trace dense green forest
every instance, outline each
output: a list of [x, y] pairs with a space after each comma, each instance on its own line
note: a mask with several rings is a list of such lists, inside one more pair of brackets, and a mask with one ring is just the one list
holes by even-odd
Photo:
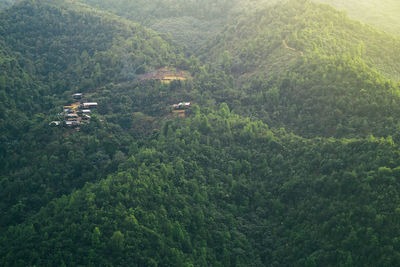
[[[203, 1], [163, 0], [149, 1], [109, 0], [81, 0], [79, 1], [97, 8], [111, 12], [140, 23], [157, 31], [171, 34], [176, 40], [192, 49], [197, 49], [207, 40], [217, 34], [225, 24], [244, 12], [252, 14], [252, 10], [261, 9], [271, 3], [280, 2], [282, 0], [233, 0], [229, 1], [223, 0], [213, 1], [201, 0]], [[346, 10], [352, 18], [360, 19], [364, 23], [371, 25], [392, 34], [400, 35], [400, 22], [398, 14], [400, 11], [400, 4], [395, 0], [366, 0], [362, 1], [356, 0], [349, 1], [337, 0], [317, 0], [315, 1], [328, 3], [341, 10]]]
[[210, 60], [218, 60], [222, 63], [224, 51], [228, 51], [231, 58], [231, 69], [240, 74], [257, 71], [276, 72], [281, 68], [285, 68], [294, 56], [309, 55], [329, 56], [334, 58], [344, 56], [361, 61], [380, 72], [386, 77], [398, 81], [400, 77], [399, 65], [400, 39], [348, 18], [346, 13], [337, 11], [327, 5], [305, 1], [287, 1], [281, 4], [276, 4], [239, 17], [229, 25], [216, 37], [200, 51], [199, 55]]
[[[9, 10], [0, 17], [2, 34], [0, 38], [5, 47], [12, 47], [13, 55], [4, 50], [1, 65], [0, 86], [2, 99], [1, 128], [1, 161], [0, 175], [5, 176], [2, 182], [2, 199], [1, 206], [7, 208], [20, 204], [27, 207], [19, 211], [26, 215], [37, 210], [55, 196], [67, 193], [89, 181], [99, 179], [105, 172], [115, 153], [115, 141], [125, 147], [127, 140], [114, 141], [103, 131], [99, 140], [94, 138], [94, 145], [101, 143], [101, 149], [88, 150], [87, 146], [80, 142], [83, 137], [72, 136], [72, 141], [67, 138], [68, 134], [58, 129], [49, 128], [48, 124], [53, 119], [57, 119], [57, 115], [70, 100], [70, 94], [77, 91], [96, 93], [96, 90], [111, 81], [117, 82], [132, 80], [134, 76], [148, 69], [185, 61], [174, 47], [154, 33], [144, 29], [137, 25], [79, 5], [71, 5], [64, 2], [45, 1], [37, 2], [27, 1]], [[75, 153], [83, 158], [94, 158], [101, 170], [90, 164], [75, 171], [73, 166], [80, 166], [81, 162], [77, 157], [75, 163], [67, 160], [70, 153]], [[52, 160], [43, 167], [39, 161], [48, 153]], [[1, 217], [3, 223], [16, 216], [9, 214]], [[112, 147], [110, 154], [106, 155], [105, 146]], [[37, 198], [37, 202], [32, 200], [33, 195]], [[71, 185], [63, 186], [66, 181]], [[20, 18], [17, 22], [11, 22]]]
[[198, 266], [317, 265], [351, 265], [355, 263], [363, 265], [398, 265], [400, 261], [398, 250], [399, 220], [399, 147], [390, 139], [345, 140], [319, 139], [307, 140], [287, 133], [283, 130], [270, 130], [267, 125], [231, 114], [226, 105], [222, 105], [218, 112], [193, 110], [193, 118], [185, 120], [178, 119], [166, 122], [160, 130], [139, 143], [131, 142], [126, 160], [118, 164], [118, 171], [98, 183], [88, 184], [82, 189], [53, 201], [23, 224], [8, 229], [3, 238], [1, 251], [4, 263], [12, 265], [97, 265], [184, 266]]
[[[189, 1], [25, 0], [14, 5], [6, 0], [0, 7], [0, 60], [0, 266], [400, 266], [400, 182], [400, 57], [400, 38], [354, 20], [330, 6], [307, 0], [270, 1], [252, 0], [219, 1], [197, 0]], [[73, 103], [72, 93], [84, 92], [85, 100], [98, 103], [97, 108], [91, 110], [90, 121], [77, 128], [51, 125], [52, 121], [63, 120], [63, 107]], [[163, 82], [158, 78], [144, 79], [161, 68], [188, 73], [186, 79]], [[176, 110], [172, 104], [190, 101], [190, 109]], [[383, 6], [377, 11], [390, 17]], [[394, 28], [381, 19], [380, 24]], [[359, 5], [366, 7], [372, 0]]]
[[288, 1], [237, 19], [236, 24], [227, 26], [225, 30], [212, 41], [207, 44], [200, 53], [204, 61], [213, 61], [216, 67], [232, 75], [237, 81], [235, 88], [226, 93], [224, 99], [236, 112], [261, 119], [271, 125], [290, 129], [303, 136], [325, 136], [348, 137], [365, 136], [372, 134], [380, 136], [395, 135], [398, 124], [399, 83], [398, 49], [400, 45], [399, 39], [351, 20], [343, 13], [338, 12], [326, 5], [317, 4], [310, 1]]
[[10, 7], [18, 1], [19, 0], [2, 0], [0, 3], [0, 10], [5, 8], [9, 8]]
[[176, 0], [172, 1], [166, 0], [157, 0], [151, 1], [141, 0], [137, 1], [121, 0], [79, 0], [82, 2], [97, 8], [108, 11], [140, 23], [161, 33], [166, 33], [171, 34], [175, 40], [192, 50], [198, 48], [207, 40], [216, 35], [228, 20], [231, 12], [242, 0], [208, 0], [194, 1]]
[[15, 8], [3, 13], [1, 18], [2, 26], [2, 40], [7, 46], [12, 47], [14, 51], [21, 54], [22, 60], [27, 60], [26, 67], [29, 71], [37, 75], [52, 87], [50, 93], [62, 93], [68, 90], [88, 90], [110, 80], [117, 81], [130, 78], [138, 73], [142, 73], [153, 67], [159, 67], [177, 62], [179, 53], [176, 48], [156, 34], [133, 23], [79, 4], [67, 4], [63, 1], [43, 1], [25, 2]]

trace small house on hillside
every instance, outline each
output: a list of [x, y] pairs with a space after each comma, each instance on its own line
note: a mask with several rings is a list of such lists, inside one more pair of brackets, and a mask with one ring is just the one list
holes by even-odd
[[82, 109], [84, 110], [80, 110], [76, 113], [79, 115], [82, 115], [83, 113], [83, 115], [87, 114], [91, 114], [91, 110], [89, 109]]
[[72, 95], [72, 98], [75, 99], [79, 100], [80, 99], [83, 97], [83, 93], [76, 93]]
[[174, 109], [185, 109], [190, 108], [191, 104], [191, 102], [181, 102], [177, 104], [173, 104], [172, 107]]
[[176, 80], [177, 82], [177, 80], [182, 81], [186, 80], [186, 78], [182, 76], [166, 76], [162, 77], [161, 81], [165, 83], [169, 83]]
[[64, 106], [63, 109], [64, 113], [66, 114], [70, 113], [74, 113], [74, 107], [72, 106]]
[[98, 103], [96, 102], [86, 102], [88, 103], [84, 103], [80, 106], [84, 109], [96, 108], [98, 105]]
[[66, 114], [67, 121], [68, 120], [75, 120], [79, 118], [78, 114], [72, 113], [74, 114]]
[[57, 126], [61, 125], [61, 121], [53, 121], [48, 124], [52, 126]]
[[82, 117], [83, 120], [88, 120], [92, 117], [91, 116], [84, 114]]
[[171, 105], [172, 109], [172, 113], [173, 113], [178, 116], [184, 118], [186, 110], [190, 108], [192, 104], [191, 102], [179, 102], [181, 103]]
[[65, 121], [65, 125], [69, 127], [76, 127], [80, 125], [80, 122], [78, 121]]

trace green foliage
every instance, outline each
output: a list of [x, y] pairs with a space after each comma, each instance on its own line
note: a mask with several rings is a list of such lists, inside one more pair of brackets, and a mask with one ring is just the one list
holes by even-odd
[[[348, 140], [320, 139], [308, 140], [280, 131], [272, 131], [262, 122], [252, 122], [230, 113], [225, 104], [218, 112], [203, 112], [187, 120], [177, 119], [168, 122], [168, 127], [173, 131], [150, 138], [133, 152], [133, 165], [120, 164], [117, 172], [98, 182], [87, 185], [82, 189], [51, 202], [28, 221], [12, 227], [2, 236], [0, 260], [5, 264], [17, 264], [17, 259], [25, 265], [54, 265], [63, 262], [67, 265], [114, 264], [156, 265], [256, 265], [302, 265], [311, 266], [351, 264], [354, 260], [363, 265], [399, 265], [400, 255], [394, 248], [400, 233], [397, 210], [400, 203], [398, 182], [392, 169], [400, 165], [399, 147], [389, 140]], [[63, 244], [63, 248], [50, 256], [47, 252], [53, 244]], [[204, 123], [208, 124], [206, 132]]]
[[387, 80], [364, 65], [345, 57], [336, 59], [325, 57], [306, 57], [293, 66], [289, 68], [287, 73], [267, 79], [262, 75], [249, 81], [244, 88], [247, 94], [241, 97], [242, 105], [238, 105], [234, 110], [247, 115], [255, 114], [274, 127], [285, 127], [303, 136], [311, 137], [316, 136], [354, 137], [361, 136], [365, 137], [371, 134], [378, 136], [387, 136], [392, 135], [397, 137], [398, 121], [400, 114], [399, 106], [400, 98], [398, 85]]
[[21, 54], [25, 65], [31, 66], [32, 71], [51, 87], [50, 93], [62, 93], [73, 88], [77, 90], [92, 90], [105, 82], [132, 79], [139, 68], [159, 67], [176, 63], [175, 48], [154, 33], [144, 29], [135, 24], [106, 13], [100, 12], [78, 4], [67, 4], [62, 1], [51, 1], [41, 0], [36, 2], [25, 1], [4, 13], [0, 17], [2, 28], [1, 40], [16, 52]]
[[3, 9], [11, 7], [12, 5], [18, 1], [19, 0], [2, 0], [0, 3], [0, 12]]
[[198, 48], [207, 40], [215, 36], [228, 20], [235, 7], [241, 4], [242, 0], [205, 0], [199, 1], [171, 0], [155, 0], [151, 1], [141, 0], [137, 1], [121, 0], [80, 0], [80, 2], [87, 4], [93, 7], [108, 11], [131, 20], [138, 22], [159, 32], [169, 34], [182, 45], [187, 46], [190, 50], [194, 50]]
[[[346, 13], [337, 11], [327, 5], [315, 3], [309, 0], [292, 0], [269, 6], [240, 16], [226, 27], [222, 33], [209, 43], [199, 52], [203, 57], [214, 61], [220, 59], [219, 55], [223, 54], [227, 50], [232, 56], [232, 68], [237, 75], [245, 73], [261, 72], [268, 73], [283, 71], [297, 58], [303, 54], [310, 55], [321, 55], [335, 57], [344, 55], [358, 61], [364, 62], [368, 66], [378, 70], [388, 78], [396, 80], [400, 79], [399, 65], [400, 39], [372, 28], [357, 21], [349, 19]], [[283, 39], [288, 46], [284, 48]]]
[[[242, 16], [199, 52], [205, 64], [193, 56], [186, 58], [168, 36], [161, 36], [127, 20], [73, 1], [53, 0], [21, 1], [0, 16], [0, 266], [354, 266], [399, 266], [400, 208], [399, 85], [384, 77], [398, 78], [398, 39], [349, 20], [344, 13], [304, 0], [294, 0], [271, 6], [263, 6], [257, 1], [125, 1], [85, 0], [91, 5], [138, 21], [161, 31], [172, 31], [193, 48], [217, 32], [239, 10]], [[79, 130], [49, 126], [49, 122], [56, 119], [62, 106], [71, 102], [70, 94], [79, 91], [91, 93], [90, 99], [99, 103], [89, 123], [81, 126]], [[165, 84], [155, 80], [140, 81], [137, 75], [163, 66], [177, 67], [190, 71], [192, 79]], [[173, 115], [170, 105], [190, 100], [193, 104], [182, 119]]]
[[[78, 132], [49, 127], [49, 122], [58, 119], [62, 106], [71, 102], [70, 94], [79, 91], [95, 93], [97, 89], [110, 81], [117, 82], [135, 79], [135, 69], [143, 66], [154, 68], [184, 61], [171, 45], [156, 34], [146, 30], [137, 25], [108, 14], [74, 3], [40, 0], [42, 1], [24, 1], [0, 15], [0, 164], [1, 190], [1, 210], [11, 211], [0, 217], [0, 228], [21, 221], [53, 199], [81, 187], [87, 182], [97, 180], [108, 173], [116, 171], [117, 166], [124, 160], [134, 136], [140, 136], [152, 131], [157, 123], [149, 125], [139, 116], [133, 117], [145, 124], [145, 130], [135, 123], [135, 135], [124, 132], [134, 120], [127, 113], [127, 109], [121, 107], [130, 104], [122, 101], [113, 113], [125, 114], [108, 118], [111, 124], [102, 124], [100, 118], [93, 115], [90, 125], [86, 125]], [[98, 115], [103, 115], [107, 106], [102, 97], [93, 98], [102, 104]], [[147, 103], [138, 102], [143, 108]], [[140, 111], [139, 107], [135, 107], [135, 111]]]
[[337, 11], [328, 6], [307, 1], [293, 0], [269, 6], [239, 17], [234, 25], [230, 25], [217, 37], [200, 51], [203, 59], [214, 62], [214, 67], [234, 77], [235, 83], [229, 88], [217, 86], [217, 90], [211, 90], [215, 99], [219, 100], [219, 95], [223, 95], [221, 102], [225, 100], [236, 113], [260, 119], [274, 127], [284, 127], [300, 135], [309, 137], [322, 136], [349, 137], [366, 136], [370, 134], [377, 136], [397, 136], [399, 112], [399, 85], [386, 77], [399, 80], [399, 39], [351, 20], [343, 13]]

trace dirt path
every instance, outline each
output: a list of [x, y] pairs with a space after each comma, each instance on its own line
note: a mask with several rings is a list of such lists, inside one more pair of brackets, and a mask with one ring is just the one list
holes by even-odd
[[304, 56], [304, 53], [302, 51], [298, 51], [295, 49], [291, 47], [290, 48], [286, 42], [286, 40], [282, 40], [282, 43], [285, 48], [293, 51], [298, 52], [303, 56]]

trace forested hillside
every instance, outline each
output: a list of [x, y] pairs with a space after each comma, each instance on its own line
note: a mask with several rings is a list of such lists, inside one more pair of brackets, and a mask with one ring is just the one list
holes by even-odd
[[400, 39], [384, 33], [348, 18], [346, 13], [337, 11], [327, 5], [315, 3], [309, 0], [294, 0], [268, 6], [253, 13], [241, 16], [225, 28], [223, 32], [203, 48], [204, 55], [200, 53], [204, 58], [223, 61], [223, 51], [228, 51], [232, 59], [231, 66], [234, 72], [241, 74], [256, 71], [276, 71], [277, 67], [284, 67], [296, 56], [304, 56], [317, 54], [321, 56], [338, 57], [344, 56], [363, 61], [369, 66], [380, 72], [389, 79], [400, 80], [400, 62], [399, 58], [400, 46]]
[[216, 0], [212, 1], [208, 0], [195, 0], [191, 1], [179, 0], [159, 0], [149, 1], [141, 0], [137, 1], [121, 0], [77, 0], [93, 7], [113, 13], [133, 21], [138, 22], [159, 32], [169, 34], [182, 45], [187, 48], [188, 53], [192, 53], [201, 47], [204, 43], [213, 38], [223, 29], [223, 27], [236, 17], [244, 13], [251, 13], [256, 9], [264, 7], [269, 3], [278, 2], [282, 0], [229, 0]]
[[[144, 29], [137, 25], [111, 15], [93, 10], [87, 7], [60, 1], [26, 1], [0, 14], [0, 40], [3, 45], [1, 61], [0, 85], [2, 101], [0, 118], [1, 132], [0, 176], [2, 177], [1, 204], [2, 215], [0, 221], [0, 226], [18, 222], [52, 199], [80, 187], [86, 182], [99, 179], [104, 175], [115, 170], [113, 158], [124, 155], [120, 150], [131, 140], [122, 138], [127, 134], [116, 129], [112, 130], [110, 125], [105, 126], [94, 116], [91, 125], [82, 131], [90, 131], [90, 135], [73, 135], [60, 129], [49, 127], [49, 122], [58, 118], [63, 106], [69, 103], [73, 92], [80, 91], [94, 94], [95, 100], [97, 89], [112, 81], [117, 82], [133, 80], [137, 73], [142, 73], [149, 69], [185, 61], [182, 57], [175, 53], [176, 49], [155, 33]], [[90, 127], [108, 128], [94, 134]], [[112, 131], [120, 132], [118, 138], [110, 136]]]
[[[29, 112], [34, 112], [40, 110], [40, 105], [46, 105], [47, 99], [39, 97], [42, 90], [38, 87], [38, 83], [27, 73], [22, 68], [15, 55], [0, 42], [0, 129], [0, 168], [1, 172], [5, 170], [8, 163], [7, 158], [9, 157], [12, 150], [18, 143], [18, 138], [22, 132], [27, 131], [30, 125], [30, 121], [28, 117]], [[32, 93], [33, 89], [36, 92]]]
[[232, 108], [239, 113], [259, 118], [276, 127], [285, 127], [305, 136], [330, 136], [345, 137], [366, 136], [370, 134], [381, 136], [395, 135], [398, 129], [399, 101], [399, 87], [397, 82], [392, 82], [388, 77], [396, 81], [399, 76], [398, 58], [399, 39], [360, 24], [347, 18], [345, 14], [338, 12], [326, 5], [317, 4], [310, 1], [289, 1], [283, 4], [273, 5], [250, 16], [242, 16], [234, 26], [230, 26], [203, 49], [202, 56], [204, 60], [213, 60], [216, 66], [238, 78], [237, 90], [231, 90], [227, 100]]
[[400, 2], [396, 0], [365, 0], [361, 1], [353, 0], [318, 0], [316, 1], [324, 2], [328, 3], [339, 9], [343, 9], [347, 10], [349, 15], [353, 18], [358, 19], [364, 22], [387, 32], [400, 36], [400, 18], [398, 15], [400, 12]]
[[15, 3], [19, 1], [17, 0], [2, 0], [0, 3], [0, 10], [6, 8], [10, 7]]
[[82, 2], [97, 8], [111, 12], [129, 19], [138, 22], [159, 32], [171, 34], [178, 42], [192, 50], [197, 48], [207, 40], [217, 34], [227, 21], [231, 11], [241, 0], [212, 0], [193, 1], [175, 0], [171, 1], [163, 0], [148, 1], [144, 0], [137, 1], [121, 0], [79, 0]]
[[[327, 5], [307, 0], [270, 1], [236, 0], [232, 1], [182, 0], [131, 1], [123, 0], [26, 0], [0, 12], [0, 266], [400, 266], [400, 183], [400, 70], [400, 39], [351, 19], [346, 14]], [[78, 126], [68, 126], [69, 116], [78, 116], [78, 112], [89, 114]]]
[[158, 67], [177, 62], [174, 48], [156, 34], [133, 23], [103, 12], [97, 11], [81, 4], [73, 4], [62, 1], [51, 1], [41, 0], [36, 2], [26, 1], [2, 14], [0, 21], [2, 28], [1, 38], [8, 47], [21, 54], [24, 60], [30, 60], [32, 64], [27, 66], [32, 72], [40, 76], [48, 84], [53, 87], [51, 93], [57, 92], [61, 93], [74, 87], [79, 90], [86, 90], [97, 86], [106, 81], [130, 78], [138, 73], [142, 73], [151, 67]]
[[264, 124], [233, 116], [225, 104], [216, 112], [200, 112], [196, 108], [192, 119], [170, 121], [163, 125], [161, 131], [139, 143], [133, 142], [126, 160], [118, 165], [118, 172], [95, 184], [88, 184], [84, 188], [50, 203], [37, 214], [21, 225], [9, 228], [1, 240], [1, 260], [7, 265], [79, 265], [204, 266], [230, 266], [293, 265], [297, 266], [350, 265], [354, 264], [379, 266], [400, 264], [400, 255], [398, 251], [399, 221], [399, 148], [391, 139], [345, 140], [304, 139], [279, 131], [271, 130]]

